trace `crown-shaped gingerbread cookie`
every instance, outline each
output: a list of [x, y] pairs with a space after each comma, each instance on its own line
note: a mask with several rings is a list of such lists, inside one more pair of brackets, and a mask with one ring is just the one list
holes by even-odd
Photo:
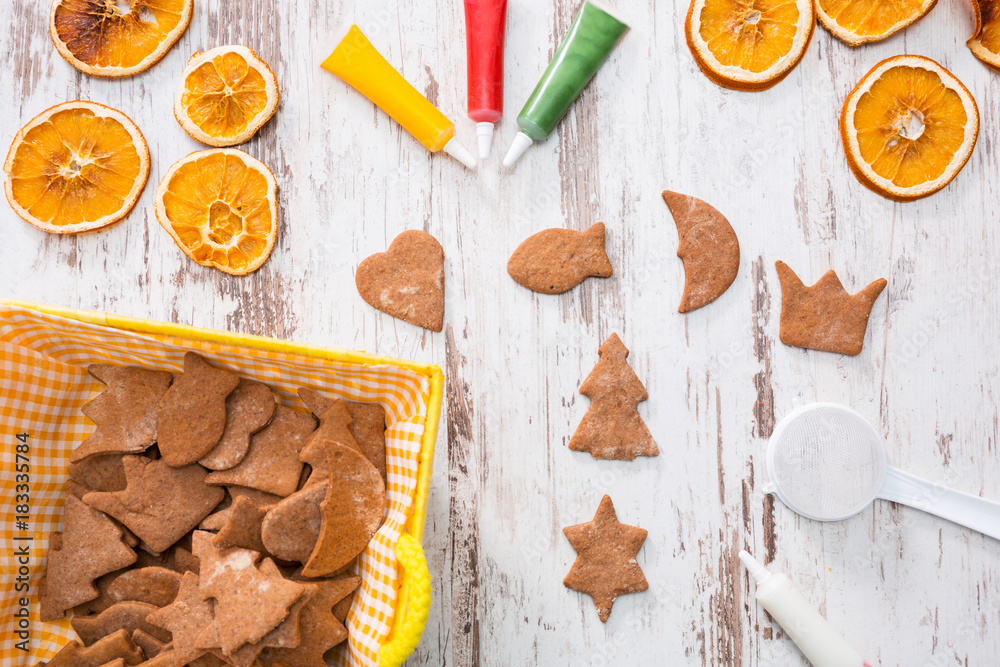
[[856, 294], [848, 294], [835, 272], [831, 269], [814, 285], [807, 287], [787, 265], [778, 260], [776, 267], [782, 289], [782, 305], [780, 321], [780, 339], [786, 345], [857, 356], [862, 350], [868, 322], [873, 305], [888, 283], [885, 279], [878, 279]]

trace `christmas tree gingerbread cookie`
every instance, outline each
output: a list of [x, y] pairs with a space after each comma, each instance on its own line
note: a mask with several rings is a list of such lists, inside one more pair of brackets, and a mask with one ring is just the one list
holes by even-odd
[[660, 451], [637, 409], [637, 404], [648, 399], [648, 392], [627, 362], [629, 351], [614, 332], [599, 349], [600, 359], [578, 391], [591, 399], [591, 404], [569, 443], [570, 450], [589, 452], [594, 458], [632, 461], [638, 456], [657, 456]]

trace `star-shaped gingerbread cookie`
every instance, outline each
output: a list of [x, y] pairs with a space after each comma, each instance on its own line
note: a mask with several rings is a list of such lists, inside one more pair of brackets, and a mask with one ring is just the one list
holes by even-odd
[[147, 616], [147, 621], [171, 632], [173, 636], [173, 657], [177, 659], [177, 664], [185, 664], [208, 653], [208, 649], [199, 649], [195, 647], [195, 639], [209, 626], [215, 621], [211, 602], [203, 598], [200, 591], [198, 575], [190, 572], [183, 575], [177, 597], [173, 603]]
[[290, 667], [325, 667], [324, 653], [347, 639], [348, 634], [346, 628], [334, 615], [332, 610], [335, 605], [348, 596], [360, 585], [360, 576], [347, 576], [331, 580], [322, 580], [308, 584], [316, 587], [316, 594], [302, 608], [299, 627], [301, 634], [300, 644], [296, 647], [265, 648], [261, 654], [264, 664], [284, 664]]
[[608, 621], [616, 596], [648, 590], [648, 583], [635, 558], [648, 535], [645, 529], [620, 523], [617, 518], [611, 498], [605, 494], [594, 518], [591, 522], [566, 527], [563, 531], [578, 554], [573, 566], [564, 580], [565, 587], [591, 595], [602, 623]]

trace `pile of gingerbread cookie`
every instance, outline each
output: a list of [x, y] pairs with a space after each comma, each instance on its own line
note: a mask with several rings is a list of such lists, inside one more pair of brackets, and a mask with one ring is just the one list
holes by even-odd
[[91, 366], [87, 370], [107, 387], [82, 409], [97, 428], [71, 455], [62, 531], [49, 536], [48, 566], [39, 591], [42, 621], [54, 621], [72, 612], [71, 624], [79, 636], [46, 664], [50, 667], [199, 666], [324, 667], [324, 655], [348, 638], [344, 623], [361, 579], [349, 573], [382, 523], [385, 504], [385, 413], [382, 406], [335, 400], [301, 388], [298, 395], [314, 414], [304, 414], [276, 402], [270, 387], [211, 365], [195, 353], [187, 353], [182, 376], [139, 367]]

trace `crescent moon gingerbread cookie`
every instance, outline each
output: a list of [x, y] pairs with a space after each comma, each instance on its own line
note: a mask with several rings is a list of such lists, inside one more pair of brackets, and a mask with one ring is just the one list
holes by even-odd
[[740, 248], [736, 234], [729, 222], [719, 211], [700, 199], [665, 190], [662, 195], [674, 218], [679, 236], [678, 255], [683, 262], [685, 274], [685, 288], [678, 311], [684, 314], [700, 308], [719, 298], [732, 284], [737, 276], [740, 260]]

